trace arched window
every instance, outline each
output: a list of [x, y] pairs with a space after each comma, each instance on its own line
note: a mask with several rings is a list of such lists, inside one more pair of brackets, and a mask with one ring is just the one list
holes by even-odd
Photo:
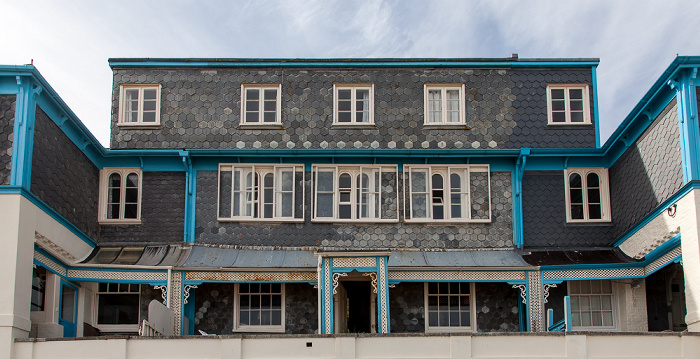
[[107, 168], [102, 170], [101, 175], [100, 214], [100, 222], [136, 222], [140, 221], [141, 185], [141, 173], [140, 169], [128, 168]]
[[583, 168], [576, 168], [574, 169], [567, 169], [566, 174], [567, 200], [567, 221], [572, 222], [595, 221], [610, 221], [609, 200], [607, 182], [607, 170], [600, 168], [587, 169]]

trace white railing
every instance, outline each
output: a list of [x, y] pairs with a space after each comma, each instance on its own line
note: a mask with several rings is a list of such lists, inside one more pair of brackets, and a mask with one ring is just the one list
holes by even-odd
[[139, 336], [150, 337], [159, 336], [163, 336], [163, 334], [150, 324], [147, 320], [144, 320], [139, 328]]

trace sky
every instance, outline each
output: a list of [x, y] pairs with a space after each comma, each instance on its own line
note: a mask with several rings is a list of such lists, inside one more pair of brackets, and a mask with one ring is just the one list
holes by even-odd
[[49, 83], [103, 145], [108, 146], [112, 88], [112, 76], [107, 59], [128, 57], [225, 58], [502, 58], [518, 52], [520, 58], [599, 58], [598, 79], [601, 143], [605, 141], [677, 55], [700, 55], [700, 1], [591, 1], [512, 1], [500, 0], [478, 1], [415, 1], [411, 0], [365, 1], [346, 0], [262, 1], [28, 1], [0, 0], [0, 64], [34, 64]]

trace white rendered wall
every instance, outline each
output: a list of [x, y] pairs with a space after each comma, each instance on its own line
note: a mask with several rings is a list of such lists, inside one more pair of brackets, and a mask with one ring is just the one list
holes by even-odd
[[697, 225], [700, 221], [700, 189], [695, 189], [688, 195], [678, 202], [678, 211], [684, 210], [680, 214], [684, 220], [681, 226], [682, 265], [684, 273], [687, 315], [686, 316], [686, 323], [690, 332], [700, 332], [700, 232], [700, 226]]
[[393, 359], [429, 358], [436, 359], [470, 358], [479, 359], [511, 358], [574, 359], [592, 358], [625, 359], [638, 358], [695, 359], [700, 358], [700, 336], [674, 333], [652, 334], [612, 334], [608, 333], [592, 334], [571, 333], [529, 334], [508, 334], [495, 333], [479, 335], [449, 335], [411, 336], [407, 335], [367, 336], [328, 336], [249, 338], [193, 337], [173, 339], [145, 339], [136, 337], [129, 339], [86, 339], [57, 341], [17, 342], [14, 359], [80, 359], [84, 358], [135, 359], [178, 359], [182, 358], [251, 359], [284, 358]]

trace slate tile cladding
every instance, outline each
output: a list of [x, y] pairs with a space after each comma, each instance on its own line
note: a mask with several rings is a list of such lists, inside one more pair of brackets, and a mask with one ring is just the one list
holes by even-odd
[[[111, 149], [172, 148], [384, 148], [493, 148], [548, 147], [555, 148], [592, 147], [596, 144], [594, 126], [547, 127], [546, 84], [551, 83], [591, 83], [591, 68], [481, 69], [450, 68], [430, 69], [280, 69], [272, 68], [250, 69], [200, 69], [114, 68], [111, 134]], [[429, 129], [424, 127], [424, 87], [425, 83], [465, 83], [466, 125], [471, 129]], [[162, 85], [161, 102], [161, 126], [149, 129], [118, 127], [119, 84], [156, 83]], [[375, 125], [364, 128], [333, 128], [333, 83], [373, 83], [375, 87]], [[240, 129], [241, 83], [282, 84], [281, 112], [283, 127], [274, 129]]]
[[[305, 223], [281, 223], [277, 224], [226, 222], [217, 222], [217, 171], [197, 171], [197, 200], [195, 238], [195, 243], [253, 246], [312, 247], [333, 249], [382, 248], [424, 248], [442, 249], [513, 248], [511, 178], [510, 172], [491, 172], [492, 223], [478, 223], [428, 226], [416, 223], [404, 223], [402, 211], [399, 223], [351, 224], [311, 223], [311, 175], [308, 171], [305, 175]], [[403, 208], [403, 193], [399, 192], [399, 208]], [[399, 184], [404, 182], [399, 177]]]
[[285, 332], [288, 334], [314, 334], [318, 326], [318, 292], [312, 285], [303, 283], [285, 283]]
[[614, 236], [620, 236], [683, 186], [682, 161], [681, 156], [676, 101], [672, 100], [644, 133], [640, 137], [609, 170], [612, 217], [614, 225]]
[[15, 106], [16, 96], [0, 96], [0, 185], [10, 185], [11, 167], [12, 156], [13, 136], [14, 126]]
[[475, 283], [476, 302], [477, 332], [515, 332], [519, 331], [518, 301], [520, 297], [518, 290], [512, 288], [512, 286], [506, 283]]
[[398, 283], [394, 288], [389, 289], [390, 327], [392, 333], [421, 333], [425, 332], [424, 283], [412, 282]]
[[[201, 330], [209, 334], [227, 335], [232, 333], [234, 324], [233, 320], [234, 306], [234, 293], [235, 283], [202, 283], [194, 290], [195, 309], [194, 328], [196, 333]], [[301, 283], [285, 283], [285, 329], [287, 334], [313, 334], [318, 327], [317, 298], [317, 292], [312, 285]]]
[[517, 110], [512, 118], [516, 125], [512, 130], [513, 132], [505, 146], [507, 148], [595, 148], [596, 137], [594, 125], [548, 126], [547, 113], [547, 94], [546, 89], [548, 84], [588, 84], [591, 122], [596, 124], [597, 120], [594, 116], [594, 92], [592, 86], [592, 74], [590, 69], [519, 69], [513, 69], [512, 81], [515, 85], [511, 92], [517, 97], [512, 104]]
[[100, 242], [114, 244], [120, 243], [131, 244], [138, 242], [141, 246], [146, 244], [181, 243], [184, 239], [185, 178], [184, 172], [143, 172], [141, 214], [141, 224], [136, 225], [104, 224], [100, 226]]
[[[523, 214], [524, 248], [531, 248], [539, 247], [544, 248], [560, 247], [575, 248], [609, 246], [614, 240], [612, 233], [613, 229], [611, 223], [589, 224], [567, 224], [566, 220], [564, 171], [527, 171], [523, 178]], [[613, 212], [613, 221], [615, 220]]]
[[34, 147], [32, 156], [31, 192], [91, 238], [97, 241], [99, 232], [97, 212], [98, 214], [99, 170], [45, 113], [37, 106], [35, 121]]

